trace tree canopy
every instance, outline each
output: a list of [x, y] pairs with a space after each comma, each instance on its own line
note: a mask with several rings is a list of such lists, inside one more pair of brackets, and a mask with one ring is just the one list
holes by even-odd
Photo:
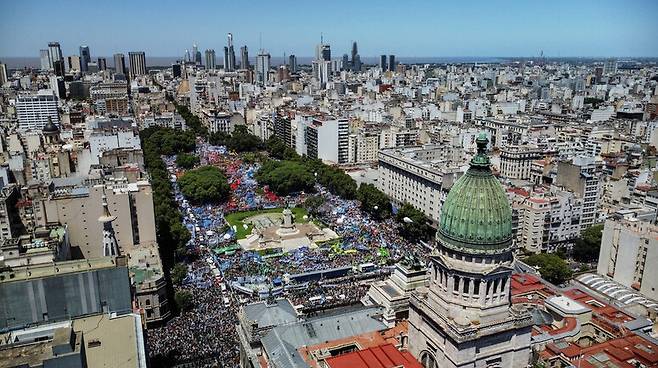
[[171, 271], [171, 278], [173, 283], [175, 284], [179, 284], [183, 281], [187, 274], [187, 266], [183, 263], [178, 263], [176, 264], [175, 264]]
[[199, 118], [190, 111], [186, 106], [182, 105], [175, 104], [177, 112], [182, 116], [185, 121], [186, 125], [195, 136], [208, 137], [208, 131], [206, 127], [202, 123]]
[[[181, 130], [155, 127], [142, 130], [140, 134], [144, 155], [145, 166], [151, 177], [156, 229], [156, 234], [165, 273], [173, 266], [176, 256], [186, 253], [186, 245], [190, 238], [190, 234], [181, 221], [182, 216], [174, 199], [172, 186], [166, 166], [160, 156], [164, 154], [179, 154], [184, 151], [191, 151], [194, 147], [194, 138]], [[183, 138], [178, 140], [173, 139], [178, 136]], [[170, 143], [163, 145], [163, 141]]]
[[576, 241], [571, 252], [574, 259], [580, 262], [593, 262], [598, 260], [602, 237], [603, 225], [599, 224], [600, 225], [594, 225], [586, 229]]
[[263, 149], [264, 145], [260, 138], [250, 133], [245, 125], [237, 125], [232, 134], [224, 133], [226, 132], [218, 132], [210, 134], [208, 138], [208, 142], [213, 145], [225, 146], [230, 150], [238, 152], [255, 152]]
[[[406, 202], [398, 211], [396, 215], [396, 219], [400, 224], [399, 231], [402, 237], [413, 242], [421, 241], [429, 241], [435, 236], [435, 229], [430, 225], [430, 221], [423, 213]], [[409, 220], [405, 220], [406, 217]]]
[[305, 165], [297, 161], [281, 161], [267, 160], [261, 167], [255, 175], [255, 179], [262, 185], [268, 185], [272, 191], [283, 196], [302, 191], [309, 192], [314, 191], [314, 177]]
[[175, 292], [174, 300], [178, 309], [182, 311], [186, 311], [192, 309], [193, 305], [193, 297], [191, 292], [186, 290], [180, 290]]
[[534, 254], [525, 259], [524, 262], [534, 267], [537, 267], [539, 272], [544, 279], [554, 284], [560, 284], [571, 278], [572, 272], [567, 263], [557, 255], [546, 253], [541, 253], [539, 254]]
[[265, 146], [271, 158], [275, 158], [281, 160], [296, 160], [300, 158], [296, 151], [292, 148], [287, 145], [280, 139], [274, 136], [273, 136], [265, 142]]
[[140, 137], [144, 143], [143, 147], [145, 151], [149, 148], [161, 155], [173, 155], [182, 152], [189, 152], [194, 150], [196, 144], [194, 134], [190, 131], [183, 131], [176, 129], [153, 127], [140, 131]]
[[296, 162], [304, 167], [313, 177], [320, 184], [325, 187], [328, 191], [345, 199], [355, 199], [357, 190], [356, 182], [347, 174], [339, 168], [328, 165], [317, 159], [313, 159], [306, 157], [300, 157], [293, 149], [277, 138], [271, 138], [264, 144], [267, 151], [271, 158], [291, 162]]
[[176, 160], [176, 165], [181, 168], [186, 169], [191, 169], [197, 164], [201, 161], [200, 160], [196, 155], [184, 153], [181, 153], [177, 155]]
[[312, 159], [305, 157], [300, 160], [302, 161], [311, 173], [316, 174], [317, 172], [317, 181], [327, 189], [328, 191], [345, 199], [356, 199], [357, 186], [356, 182], [340, 168], [327, 165], [320, 160]]
[[357, 191], [357, 198], [361, 203], [361, 208], [368, 213], [375, 219], [382, 219], [390, 217], [392, 211], [392, 207], [388, 196], [373, 185], [364, 183], [360, 185]]
[[325, 199], [321, 196], [317, 195], [313, 195], [315, 196], [310, 196], [304, 201], [303, 206], [307, 209], [309, 213], [313, 214], [317, 214], [320, 207], [325, 203]]
[[178, 181], [181, 191], [185, 197], [193, 203], [199, 204], [204, 203], [217, 203], [225, 200], [229, 197], [230, 188], [224, 175], [221, 170], [213, 166], [205, 166], [186, 172]]

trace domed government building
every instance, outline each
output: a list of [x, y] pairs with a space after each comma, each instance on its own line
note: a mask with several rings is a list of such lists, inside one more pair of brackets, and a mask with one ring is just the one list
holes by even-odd
[[429, 287], [417, 290], [411, 297], [409, 315], [409, 349], [425, 368], [471, 367], [475, 368], [512, 367], [526, 367], [530, 359], [531, 315], [525, 311], [512, 306], [510, 299], [510, 280], [512, 272], [512, 211], [504, 190], [491, 171], [489, 158], [486, 153], [487, 137], [481, 134], [477, 139], [478, 152], [471, 161], [469, 169], [452, 187], [442, 208], [437, 236], [437, 247], [433, 252], [428, 263]]

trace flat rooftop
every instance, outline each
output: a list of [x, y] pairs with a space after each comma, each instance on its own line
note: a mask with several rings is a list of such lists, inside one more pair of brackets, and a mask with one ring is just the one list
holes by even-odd
[[585, 307], [580, 303], [568, 297], [562, 295], [560, 296], [555, 296], [547, 298], [545, 302], [546, 305], [549, 305], [554, 307], [560, 311], [566, 314], [582, 314], [591, 311], [591, 309]]
[[[146, 367], [146, 358], [144, 348], [144, 342], [141, 328], [141, 320], [138, 315], [130, 314], [112, 318], [104, 314], [71, 320], [71, 326], [77, 334], [82, 333], [86, 358], [87, 367]], [[52, 358], [54, 342], [57, 338], [57, 331], [63, 327], [61, 322], [39, 326], [35, 328], [14, 331], [1, 337], [14, 341], [12, 335], [23, 336], [30, 336], [23, 343], [12, 346], [4, 346], [0, 348], [0, 368], [7, 368], [24, 365], [29, 366], [40, 366], [44, 360]], [[33, 342], [35, 338], [43, 338], [43, 341]]]
[[73, 321], [73, 327], [75, 331], [82, 331], [84, 335], [87, 363], [87, 367], [145, 367], [146, 358], [144, 354], [141, 321], [134, 315], [130, 314], [110, 319], [108, 315], [99, 315], [77, 319]]
[[73, 273], [105, 268], [112, 268], [116, 267], [119, 260], [123, 261], [123, 258], [105, 257], [100, 258], [76, 260], [70, 261], [59, 262], [52, 264], [44, 264], [29, 266], [17, 267], [10, 270], [0, 272], [0, 283], [7, 282], [22, 281], [47, 277], [64, 274]]

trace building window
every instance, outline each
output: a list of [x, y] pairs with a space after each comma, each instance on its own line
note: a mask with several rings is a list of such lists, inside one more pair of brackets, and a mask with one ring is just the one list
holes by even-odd
[[421, 354], [421, 365], [425, 368], [437, 368], [438, 366], [434, 357], [431, 353], [427, 351], [423, 351]]

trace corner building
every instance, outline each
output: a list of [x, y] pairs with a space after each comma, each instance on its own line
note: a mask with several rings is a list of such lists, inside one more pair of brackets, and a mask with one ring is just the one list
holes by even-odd
[[469, 170], [454, 184], [448, 195], [442, 209], [437, 237], [438, 245], [431, 255], [428, 266], [429, 272], [429, 286], [418, 290], [411, 296], [409, 322], [409, 346], [411, 352], [425, 368], [451, 368], [460, 367], [487, 368], [526, 367], [530, 359], [531, 317], [529, 313], [512, 305], [510, 299], [510, 280], [512, 272], [512, 211], [504, 190], [491, 171], [489, 158], [486, 154], [487, 138], [481, 133], [477, 140], [478, 152], [471, 161]]

